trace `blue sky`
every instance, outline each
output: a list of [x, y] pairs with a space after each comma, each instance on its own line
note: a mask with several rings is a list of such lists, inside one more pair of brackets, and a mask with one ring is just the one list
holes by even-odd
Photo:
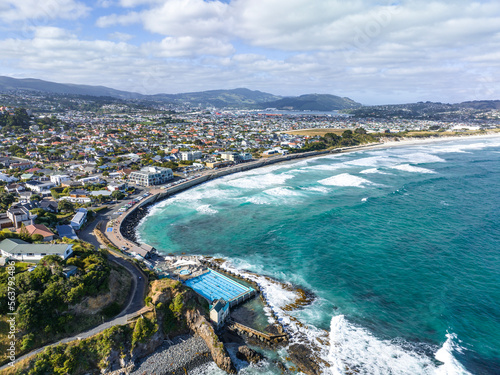
[[451, 0], [422, 1], [320, 0], [129, 0], [1, 0], [0, 7], [0, 74], [18, 78], [37, 78], [58, 82], [100, 85], [147, 94], [184, 92], [241, 87], [283, 95], [297, 95], [309, 93], [326, 93], [349, 97], [364, 104], [379, 104], [424, 101], [458, 102], [467, 100], [500, 99], [500, 2]]

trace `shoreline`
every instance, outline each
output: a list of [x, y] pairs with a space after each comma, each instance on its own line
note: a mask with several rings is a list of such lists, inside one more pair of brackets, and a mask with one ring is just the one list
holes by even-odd
[[[500, 137], [500, 132], [491, 132], [484, 134], [456, 135], [406, 139], [404, 138], [397, 140], [386, 140], [382, 142], [328, 150], [324, 150], [300, 154], [290, 154], [267, 159], [259, 159], [248, 164], [239, 164], [219, 171], [215, 173], [205, 174], [203, 180], [199, 181], [195, 179], [190, 181], [189, 186], [184, 187], [177, 185], [181, 188], [173, 192], [168, 190], [156, 192], [151, 198], [134, 208], [121, 220], [117, 229], [123, 239], [133, 243], [139, 247], [137, 239], [136, 230], [141, 221], [149, 215], [149, 211], [153, 206], [178, 193], [183, 192], [193, 187], [217, 178], [232, 174], [260, 168], [274, 164], [282, 163], [299, 159], [305, 159], [326, 156], [332, 154], [337, 154], [348, 153], [373, 149], [381, 149], [433, 143], [456, 140], [491, 138], [496, 138]], [[138, 209], [140, 209], [141, 213], [137, 213]], [[127, 227], [122, 229], [122, 225]]]

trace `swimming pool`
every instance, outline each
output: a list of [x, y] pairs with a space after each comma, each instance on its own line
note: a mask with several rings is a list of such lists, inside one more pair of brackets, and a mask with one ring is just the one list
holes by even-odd
[[248, 293], [253, 291], [253, 289], [245, 286], [213, 270], [209, 269], [209, 272], [206, 273], [194, 278], [185, 281], [185, 285], [189, 286], [199, 294], [206, 298], [207, 300], [212, 301], [222, 298], [228, 302]]
[[190, 271], [186, 269], [182, 270], [178, 273], [181, 275], [187, 275], [191, 274], [191, 271]]

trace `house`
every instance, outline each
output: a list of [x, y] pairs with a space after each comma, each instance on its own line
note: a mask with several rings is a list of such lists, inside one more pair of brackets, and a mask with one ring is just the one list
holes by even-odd
[[56, 186], [61, 185], [63, 181], [66, 181], [70, 180], [70, 176], [68, 175], [52, 175], [54, 176], [50, 176], [50, 181], [56, 185]]
[[[43, 241], [49, 242], [53, 240], [54, 238], [54, 233], [51, 232], [45, 225], [41, 224], [35, 224], [31, 225], [25, 226], [27, 233], [31, 236], [36, 235], [34, 234], [39, 234], [43, 236]], [[16, 230], [19, 234], [23, 228], [19, 228]]]
[[8, 183], [14, 182], [19, 180], [18, 179], [14, 177], [11, 177], [3, 173], [0, 173], [0, 180]]
[[72, 250], [73, 244], [31, 244], [19, 239], [5, 239], [0, 242], [0, 251], [2, 256], [21, 261], [38, 261], [45, 256], [52, 255], [58, 256], [65, 260], [74, 252]]
[[107, 185], [108, 190], [112, 192], [118, 190], [123, 192], [127, 190], [128, 186], [129, 185], [125, 182], [119, 183], [121, 182], [114, 182], [116, 183], [111, 183]]
[[64, 267], [63, 268], [62, 272], [65, 277], [68, 278], [76, 274], [79, 268], [73, 265], [69, 265]]
[[44, 199], [43, 200], [39, 202], [38, 206], [47, 212], [56, 213], [58, 212], [58, 203], [55, 201]]
[[23, 191], [19, 193], [19, 201], [22, 202], [30, 202], [31, 198], [31, 197], [33, 194], [33, 192], [28, 190], [29, 191]]
[[210, 308], [210, 318], [216, 325], [218, 327], [222, 326], [229, 315], [229, 303], [223, 299], [221, 298], [214, 302]]
[[22, 224], [26, 225], [32, 225], [34, 220], [37, 216], [30, 213], [28, 209], [22, 205], [18, 205], [12, 206], [7, 210], [7, 216], [10, 220], [12, 224], [15, 228], [20, 228]]
[[81, 229], [81, 228], [86, 221], [88, 211], [84, 208], [79, 208], [76, 213], [74, 217], [71, 220], [70, 226], [71, 224], [71, 226], [75, 231]]
[[30, 162], [19, 162], [17, 163], [13, 163], [9, 165], [9, 169], [16, 169], [25, 170], [30, 168], [34, 165]]
[[85, 198], [89, 196], [90, 195], [89, 191], [82, 189], [76, 189], [69, 192], [70, 197], [75, 198]]
[[91, 197], [95, 198], [96, 197], [100, 196], [100, 195], [104, 197], [110, 197], [112, 194], [112, 192], [108, 190], [99, 190], [97, 191], [91, 191], [90, 193]]
[[50, 189], [56, 186], [53, 182], [44, 182], [32, 180], [31, 181], [27, 181], [25, 184], [27, 188], [34, 192], [38, 194], [50, 194]]
[[9, 193], [20, 193], [20, 192], [25, 190], [25, 189], [24, 185], [15, 183], [13, 183], [5, 186], [5, 190]]
[[76, 233], [71, 225], [60, 225], [56, 226], [56, 231], [57, 231], [60, 238], [66, 237], [69, 239], [74, 239], [78, 240], [79, 239]]

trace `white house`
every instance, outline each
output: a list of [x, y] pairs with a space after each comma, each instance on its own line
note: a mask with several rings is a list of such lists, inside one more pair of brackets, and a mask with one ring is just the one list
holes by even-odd
[[19, 180], [18, 179], [14, 177], [11, 177], [3, 173], [0, 173], [0, 180], [8, 183], [14, 182]]
[[226, 320], [229, 315], [229, 303], [223, 299], [221, 298], [220, 298], [211, 306], [210, 311], [210, 319], [219, 327], [224, 324], [225, 319]]
[[31, 244], [19, 239], [5, 239], [0, 242], [0, 251], [2, 256], [21, 261], [38, 261], [45, 256], [50, 255], [56, 255], [66, 260], [73, 252], [72, 250], [73, 244]]
[[50, 189], [56, 186], [53, 182], [49, 182], [31, 181], [27, 181], [25, 184], [27, 188], [34, 192], [39, 194], [43, 194], [45, 192], [50, 193]]
[[86, 221], [87, 217], [87, 213], [88, 211], [84, 208], [79, 208], [76, 213], [74, 217], [71, 220], [71, 224], [70, 222], [71, 227], [75, 230], [79, 230]]
[[61, 182], [70, 180], [70, 176], [66, 175], [52, 175], [54, 176], [50, 176], [50, 181], [56, 185], [56, 186], [61, 185]]

